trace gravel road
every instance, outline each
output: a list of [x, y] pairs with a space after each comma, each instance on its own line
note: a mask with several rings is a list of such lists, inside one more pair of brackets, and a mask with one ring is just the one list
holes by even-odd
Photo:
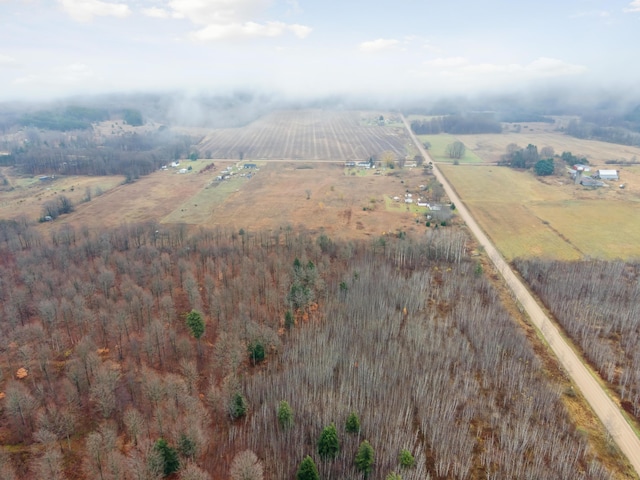
[[[636, 472], [640, 475], [640, 440], [622, 414], [618, 406], [605, 391], [584, 364], [582, 358], [566, 343], [555, 324], [550, 320], [522, 282], [516, 275], [475, 221], [460, 198], [434, 163], [434, 175], [443, 186], [448, 197], [456, 206], [457, 211], [504, 279], [516, 298], [528, 315], [532, 324], [538, 328], [563, 367], [601, 420], [622, 452], [626, 455]], [[427, 161], [431, 158], [412, 131], [404, 116], [403, 120], [416, 146]]]

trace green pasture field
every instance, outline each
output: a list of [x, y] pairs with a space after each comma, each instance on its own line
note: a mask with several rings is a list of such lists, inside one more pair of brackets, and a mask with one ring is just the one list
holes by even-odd
[[405, 204], [403, 197], [398, 203], [390, 196], [384, 195], [385, 209], [390, 212], [408, 212], [413, 213], [415, 218], [417, 218], [426, 222], [426, 218], [424, 216], [428, 211], [427, 207], [419, 206], [414, 203], [412, 204]]
[[440, 165], [441, 170], [462, 198], [482, 228], [491, 238], [507, 260], [533, 256], [563, 260], [577, 260], [587, 257], [609, 259], [629, 259], [640, 258], [640, 222], [635, 221], [639, 204], [636, 197], [620, 195], [613, 187], [589, 191], [578, 185], [559, 181], [543, 182], [528, 172], [520, 172], [504, 167], [484, 166]]
[[204, 224], [218, 205], [219, 207], [230, 196], [234, 194], [251, 179], [234, 175], [230, 179], [221, 181], [213, 181], [185, 201], [160, 221], [163, 223], [175, 223]]
[[473, 152], [466, 144], [463, 137], [458, 138], [454, 136], [446, 134], [441, 134], [437, 135], [418, 135], [417, 137], [423, 145], [427, 141], [431, 143], [431, 147], [428, 152], [434, 161], [440, 162], [453, 163], [454, 160], [449, 157], [446, 151], [448, 145], [458, 140], [462, 141], [465, 145], [467, 147], [464, 155], [459, 161], [461, 164], [466, 163], [482, 163], [483, 159]]

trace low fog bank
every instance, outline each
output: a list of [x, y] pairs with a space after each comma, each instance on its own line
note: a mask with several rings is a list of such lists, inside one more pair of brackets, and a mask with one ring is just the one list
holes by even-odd
[[293, 96], [278, 92], [255, 91], [211, 92], [189, 92], [177, 91], [162, 93], [134, 93], [71, 97], [47, 102], [0, 102], [0, 130], [5, 130], [30, 115], [46, 112], [63, 112], [70, 107], [101, 109], [108, 112], [110, 119], [122, 117], [122, 112], [133, 109], [140, 112], [145, 122], [170, 126], [224, 128], [241, 127], [272, 111], [294, 109], [374, 110], [397, 111], [407, 114], [441, 115], [462, 114], [473, 112], [493, 112], [500, 121], [531, 116], [531, 122], [538, 116], [573, 115], [598, 124], [613, 125], [623, 121], [640, 124], [640, 90], [610, 90], [593, 88], [542, 87], [521, 92], [461, 95], [426, 94], [418, 96], [397, 94], [381, 95], [349, 94]]

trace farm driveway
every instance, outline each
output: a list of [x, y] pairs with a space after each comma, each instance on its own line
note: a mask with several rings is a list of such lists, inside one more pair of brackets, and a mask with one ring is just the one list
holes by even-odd
[[[583, 394], [620, 449], [628, 458], [636, 473], [640, 474], [640, 440], [621, 413], [619, 408], [603, 389], [584, 364], [582, 360], [565, 341], [554, 323], [548, 318], [534, 298], [513, 271], [475, 221], [455, 191], [434, 164], [434, 174], [442, 184], [451, 201], [455, 203], [457, 211], [501, 274], [517, 299], [526, 311], [534, 325], [538, 328], [563, 367]], [[417, 148], [426, 159], [431, 158], [411, 130], [407, 121], [403, 118], [405, 125]]]

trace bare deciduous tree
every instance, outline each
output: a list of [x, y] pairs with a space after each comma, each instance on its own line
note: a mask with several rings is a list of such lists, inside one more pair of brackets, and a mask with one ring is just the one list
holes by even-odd
[[232, 480], [263, 480], [263, 467], [260, 461], [254, 452], [250, 450], [247, 450], [237, 453], [232, 463], [229, 474]]

